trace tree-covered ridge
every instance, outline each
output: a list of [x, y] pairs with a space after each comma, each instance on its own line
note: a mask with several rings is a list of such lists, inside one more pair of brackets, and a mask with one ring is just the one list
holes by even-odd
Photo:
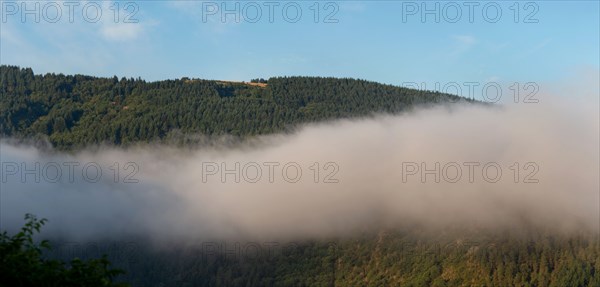
[[209, 246], [204, 242], [152, 251], [140, 245], [113, 263], [128, 271], [122, 279], [136, 286], [346, 286], [400, 286], [421, 287], [484, 286], [593, 287], [600, 286], [600, 249], [597, 236], [580, 234], [567, 237], [552, 235], [538, 235], [531, 237], [506, 234], [487, 235], [470, 233], [459, 236], [422, 237], [410, 232], [380, 232], [359, 237], [334, 240], [322, 240], [291, 243], [279, 242], [211, 242]]
[[181, 79], [150, 82], [139, 79], [100, 78], [91, 76], [54, 74], [36, 75], [31, 69], [12, 66], [0, 66], [0, 133], [5, 136], [22, 137], [47, 136], [53, 145], [62, 149], [76, 148], [91, 144], [105, 143], [117, 145], [166, 139], [175, 134], [231, 135], [243, 137], [284, 131], [299, 124], [330, 119], [364, 116], [377, 112], [394, 113], [409, 109], [416, 105], [459, 100], [458, 96], [426, 91], [420, 91], [362, 80], [312, 77], [287, 77], [271, 78], [261, 85], [218, 81]]

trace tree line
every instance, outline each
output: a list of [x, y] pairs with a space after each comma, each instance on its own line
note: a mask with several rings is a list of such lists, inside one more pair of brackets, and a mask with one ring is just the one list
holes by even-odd
[[20, 138], [46, 138], [58, 149], [74, 149], [93, 144], [127, 145], [132, 143], [158, 141], [176, 138], [182, 134], [196, 134], [210, 136], [230, 135], [243, 138], [250, 136], [289, 131], [301, 124], [342, 118], [367, 116], [376, 113], [397, 113], [420, 105], [467, 100], [457, 96], [435, 92], [416, 90], [362, 80], [314, 77], [279, 77], [256, 81], [267, 85], [252, 85], [243, 83], [203, 80], [186, 78], [153, 82], [130, 78], [104, 78], [81, 75], [48, 74], [42, 75], [34, 74], [33, 69], [2, 65], [0, 69], [0, 134]]

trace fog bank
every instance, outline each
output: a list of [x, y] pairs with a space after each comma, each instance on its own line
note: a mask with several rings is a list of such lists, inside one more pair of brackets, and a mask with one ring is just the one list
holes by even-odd
[[307, 126], [290, 135], [277, 135], [260, 138], [263, 144], [223, 149], [201, 146], [191, 151], [162, 146], [122, 149], [108, 148], [71, 154], [44, 152], [29, 146], [2, 143], [2, 188], [0, 196], [0, 220], [3, 229], [13, 230], [22, 225], [24, 214], [29, 212], [49, 219], [45, 233], [77, 240], [115, 239], [134, 235], [156, 240], [257, 239], [314, 238], [345, 235], [371, 228], [396, 228], [416, 225], [435, 230], [450, 226], [488, 229], [521, 228], [538, 228], [556, 232], [599, 231], [599, 158], [598, 91], [587, 89], [569, 89], [574, 94], [542, 95], [538, 104], [510, 104], [495, 106], [460, 104], [430, 108], [394, 116], [384, 115], [362, 120], [343, 120]]

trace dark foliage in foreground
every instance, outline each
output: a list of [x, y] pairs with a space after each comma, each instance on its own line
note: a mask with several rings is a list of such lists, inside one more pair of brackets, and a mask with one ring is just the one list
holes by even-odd
[[45, 219], [38, 220], [35, 216], [27, 214], [25, 218], [27, 222], [17, 234], [10, 236], [6, 230], [0, 234], [0, 286], [18, 287], [22, 286], [75, 287], [83, 286], [96, 287], [124, 287], [130, 285], [114, 283], [113, 279], [124, 272], [120, 270], [110, 268], [110, 263], [106, 257], [84, 261], [77, 258], [72, 259], [68, 265], [59, 260], [45, 259], [42, 255], [44, 249], [50, 250], [50, 243], [45, 240], [38, 243], [33, 240], [34, 234], [39, 231], [46, 221]]

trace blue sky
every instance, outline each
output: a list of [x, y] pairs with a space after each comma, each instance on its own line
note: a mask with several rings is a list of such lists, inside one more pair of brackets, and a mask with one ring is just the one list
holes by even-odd
[[[408, 82], [515, 81], [554, 81], [582, 71], [599, 69], [600, 39], [599, 1], [565, 1], [519, 2], [494, 2], [486, 6], [487, 19], [484, 14], [484, 1], [473, 7], [472, 14], [465, 2], [403, 1], [322, 1], [315, 5], [315, 1], [262, 2], [238, 1], [122, 1], [117, 10], [114, 2], [91, 2], [85, 16], [82, 8], [87, 2], [72, 8], [74, 15], [71, 24], [67, 7], [64, 2], [31, 2], [3, 1], [0, 28], [0, 63], [30, 67], [37, 73], [89, 74], [98, 76], [141, 77], [148, 80], [186, 77], [248, 81], [252, 78], [291, 75], [327, 76], [360, 78], [398, 85]], [[38, 24], [32, 15], [23, 15], [22, 4], [35, 11], [36, 3], [40, 4]], [[222, 8], [234, 9], [239, 6], [240, 22], [236, 22], [235, 15], [226, 15], [223, 23]], [[440, 14], [438, 23], [433, 14], [421, 15], [422, 7]], [[135, 9], [135, 14], [129, 19], [138, 23], [125, 23], [125, 17]], [[295, 23], [291, 23], [299, 6], [302, 14]], [[284, 17], [283, 7], [287, 4], [288, 21]], [[103, 16], [94, 18], [98, 6]], [[269, 20], [269, 7], [273, 7], [273, 18]], [[257, 7], [261, 9], [262, 17], [256, 18]], [[315, 24], [315, 10], [318, 5], [319, 13]], [[495, 10], [498, 6], [502, 14], [496, 17]], [[62, 10], [59, 18], [56, 13], [56, 6]], [[326, 18], [338, 23], [325, 23]]]

